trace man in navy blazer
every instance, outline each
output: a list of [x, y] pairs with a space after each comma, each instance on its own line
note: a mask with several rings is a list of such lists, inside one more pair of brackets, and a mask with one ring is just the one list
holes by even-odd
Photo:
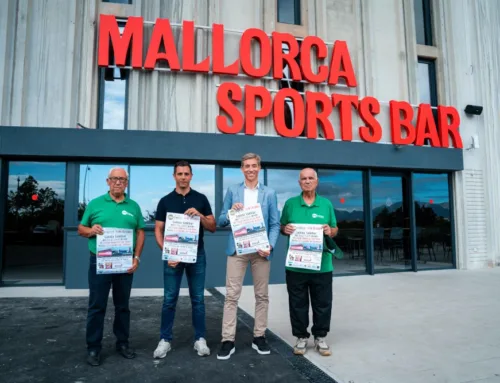
[[261, 167], [261, 160], [259, 156], [253, 153], [249, 153], [242, 156], [241, 169], [245, 178], [244, 182], [229, 187], [225, 196], [222, 210], [217, 224], [222, 227], [229, 225], [228, 211], [232, 209], [242, 209], [246, 206], [260, 204], [271, 250], [260, 250], [251, 254], [236, 255], [234, 239], [231, 231], [228, 237], [228, 242], [226, 250], [227, 259], [226, 290], [222, 329], [222, 343], [217, 358], [221, 360], [228, 360], [235, 351], [235, 342], [238, 301], [241, 294], [242, 286], [248, 263], [250, 263], [254, 284], [254, 290], [256, 299], [255, 308], [255, 315], [254, 336], [252, 346], [259, 354], [264, 355], [270, 354], [270, 349], [264, 336], [267, 328], [269, 297], [268, 299], [268, 288], [270, 268], [270, 262], [280, 231], [279, 213], [277, 203], [277, 196], [274, 190], [260, 183], [258, 178]]

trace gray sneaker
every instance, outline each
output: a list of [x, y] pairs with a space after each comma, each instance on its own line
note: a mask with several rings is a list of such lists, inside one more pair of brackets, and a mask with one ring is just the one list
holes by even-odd
[[308, 338], [297, 338], [297, 340], [293, 351], [295, 355], [303, 355], [306, 353], [308, 341]]
[[327, 343], [326, 344], [325, 338], [317, 337], [319, 338], [315, 338], [314, 345], [315, 343], [315, 348], [319, 353], [320, 355], [325, 356], [329, 356], [332, 354], [330, 348]]

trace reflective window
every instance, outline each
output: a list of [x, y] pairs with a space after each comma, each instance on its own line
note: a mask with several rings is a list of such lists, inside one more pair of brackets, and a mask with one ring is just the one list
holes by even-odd
[[451, 217], [449, 195], [448, 174], [414, 174], [414, 194], [416, 221], [417, 239], [417, 247], [418, 253], [417, 260], [419, 269], [442, 267], [447, 269], [453, 265], [452, 253], [451, 230]]
[[297, 196], [301, 193], [301, 189], [299, 183], [299, 178], [300, 170], [280, 169], [267, 169], [267, 185], [276, 191], [277, 195], [278, 204], [278, 208], [280, 212], [280, 216], [282, 210], [285, 203], [289, 198]]
[[101, 0], [104, 2], [111, 3], [128, 4], [132, 4], [132, 0]]
[[[244, 183], [244, 176], [240, 167], [236, 167], [227, 168], [223, 168], [223, 199], [226, 194], [227, 188], [232, 185]], [[259, 182], [264, 184], [264, 171], [262, 168], [259, 174]]]
[[344, 251], [344, 258], [340, 260], [334, 259], [334, 274], [359, 273], [366, 273], [366, 262], [363, 195], [363, 177], [361, 171], [325, 170], [318, 170], [319, 182], [318, 193], [332, 202], [337, 220], [339, 230], [339, 234], [335, 239], [338, 246]]
[[301, 4], [300, 0], [277, 0], [277, 19], [279, 23], [284, 23], [288, 24], [301, 25], [301, 9], [300, 11]]
[[415, 27], [416, 34], [417, 44], [426, 45], [433, 45], [432, 33], [432, 29], [431, 8], [430, 0], [414, 0], [414, 5]]
[[400, 271], [411, 269], [410, 226], [409, 216], [408, 185], [407, 177], [384, 175], [372, 176], [371, 182], [371, 186], [373, 217], [373, 229], [374, 263], [375, 272]]
[[419, 99], [420, 103], [425, 103], [429, 104], [433, 106], [437, 106], [437, 88], [436, 83], [435, 62], [431, 60], [419, 59], [418, 64], [418, 77], [419, 95]]
[[108, 192], [109, 188], [106, 181], [110, 170], [115, 167], [121, 167], [128, 170], [128, 165], [124, 164], [111, 164], [107, 165], [97, 164], [81, 164], [80, 169], [79, 196], [78, 216], [78, 220], [81, 220], [86, 207], [91, 200]]
[[[146, 223], [154, 223], [158, 203], [160, 199], [171, 192], [175, 189], [175, 181], [173, 177], [173, 166], [146, 166], [139, 165], [130, 167], [130, 197], [140, 205]], [[211, 165], [191, 165], [193, 173], [191, 184], [192, 189], [206, 195], [206, 196], [215, 215], [215, 166]]]
[[29, 283], [53, 283], [62, 282], [63, 268], [63, 237], [66, 163], [20, 162], [10, 162], [9, 169], [7, 206], [4, 233], [3, 273], [2, 278], [3, 282], [8, 284]]
[[[100, 79], [101, 86], [100, 93], [100, 115], [99, 124], [102, 129], [121, 130], [126, 129], [127, 97], [127, 90], [129, 70], [117, 68], [100, 68]], [[111, 53], [110, 63], [115, 63]], [[123, 32], [123, 26], [120, 26], [120, 32]]]

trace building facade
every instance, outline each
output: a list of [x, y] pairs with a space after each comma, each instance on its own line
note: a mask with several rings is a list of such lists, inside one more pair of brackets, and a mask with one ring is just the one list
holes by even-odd
[[[108, 169], [124, 165], [130, 173], [129, 196], [140, 204], [147, 227], [143, 260], [134, 282], [136, 287], [161, 287], [161, 255], [154, 241], [154, 214], [158, 200], [173, 189], [172, 164], [180, 158], [193, 163], [193, 188], [206, 194], [216, 215], [220, 212], [225, 191], [231, 183], [241, 182], [240, 157], [248, 151], [260, 154], [264, 163], [260, 181], [277, 190], [279, 207], [299, 192], [298, 175], [301, 167], [316, 167], [320, 180], [319, 193], [332, 200], [339, 224], [338, 244], [345, 252], [344, 259], [335, 261], [335, 275], [495, 267], [500, 264], [500, 242], [495, 234], [500, 230], [500, 182], [498, 175], [500, 132], [500, 58], [496, 36], [500, 35], [500, 4], [495, 0], [258, 0], [245, 2], [230, 0], [64, 0], [10, 0], [0, 3], [0, 174], [1, 284], [63, 284], [68, 288], [86, 288], [88, 260], [86, 240], [77, 235], [77, 225], [89, 201], [105, 192]], [[207, 286], [224, 286], [227, 230], [220, 228], [205, 239], [208, 256]], [[285, 239], [280, 237], [272, 267], [272, 283], [284, 282]], [[182, 66], [191, 59], [200, 64], [209, 55], [207, 70], [176, 70], [171, 54], [174, 46]], [[142, 17], [141, 34], [131, 34], [129, 54], [121, 56], [116, 47], [125, 45], [133, 17]], [[340, 74], [340, 79], [311, 81], [321, 64]], [[296, 45], [301, 51], [308, 44], [316, 47], [309, 56], [296, 55], [297, 66], [283, 58]], [[318, 105], [308, 106], [313, 96], [323, 101], [327, 122], [309, 118]], [[113, 16], [119, 38], [103, 28], [103, 15]], [[453, 114], [460, 118], [458, 138], [442, 127], [458, 121]], [[172, 58], [153, 62], [155, 68], [147, 69], [149, 53]], [[273, 32], [294, 38], [293, 45], [274, 39]], [[395, 123], [405, 118], [416, 128], [412, 133]], [[237, 75], [220, 73], [238, 59]], [[257, 76], [249, 76], [243, 64], [261, 70]], [[308, 77], [304, 74], [305, 60], [314, 68]], [[244, 40], [245, 30], [262, 37]], [[168, 19], [170, 30], [156, 26]], [[277, 74], [263, 69], [268, 61]], [[345, 43], [347, 55], [341, 56], [341, 41]], [[235, 117], [241, 117], [241, 129], [236, 129]], [[356, 83], [346, 75], [352, 67]], [[269, 37], [271, 56], [264, 51]], [[366, 115], [376, 116], [377, 124]]]

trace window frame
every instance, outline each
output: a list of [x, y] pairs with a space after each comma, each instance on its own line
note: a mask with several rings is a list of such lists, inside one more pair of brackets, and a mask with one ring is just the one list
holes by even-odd
[[[98, 96], [97, 119], [97, 129], [105, 130], [103, 126], [104, 120], [104, 112], [105, 90], [105, 71], [110, 68], [109, 66], [107, 67], [100, 67], [98, 70]], [[121, 81], [125, 81], [125, 95], [124, 116], [123, 131], [128, 130], [128, 120], [129, 98], [129, 85], [130, 69], [122, 69], [125, 73], [125, 78]], [[126, 23], [122, 21], [118, 23], [119, 28], [124, 28]], [[129, 65], [130, 57], [128, 53], [127, 57], [127, 61], [126, 65]], [[113, 67], [115, 66], [114, 59], [113, 60]]]

